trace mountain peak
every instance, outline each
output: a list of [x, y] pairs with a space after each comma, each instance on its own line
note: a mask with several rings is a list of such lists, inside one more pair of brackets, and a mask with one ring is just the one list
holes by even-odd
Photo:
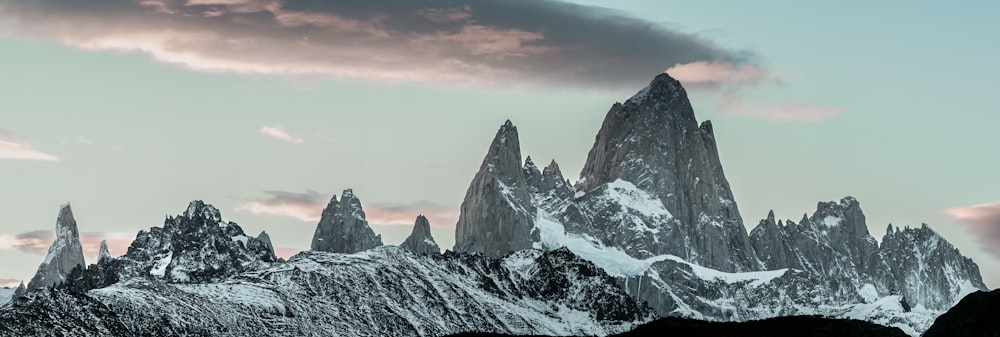
[[461, 211], [456, 227], [455, 252], [477, 252], [493, 257], [502, 257], [514, 251], [530, 248], [533, 235], [535, 208], [531, 201], [531, 186], [527, 176], [537, 177], [538, 172], [533, 163], [529, 166], [527, 162], [522, 166], [520, 147], [516, 127], [508, 120], [497, 132], [478, 171], [471, 182], [461, 206]]
[[440, 253], [440, 249], [433, 237], [430, 230], [430, 225], [428, 220], [424, 215], [419, 215], [416, 219], [411, 233], [400, 246], [413, 252], [419, 255], [435, 255]]
[[360, 200], [354, 193], [352, 189], [348, 188], [343, 191], [340, 202], [336, 202], [335, 196], [323, 211], [315, 232], [311, 246], [312, 251], [318, 251], [349, 254], [363, 251], [383, 245], [380, 235], [376, 235], [369, 225]]
[[639, 104], [649, 99], [658, 100], [666, 98], [670, 99], [674, 99], [687, 96], [686, 92], [681, 83], [664, 72], [655, 76], [649, 85], [640, 90], [625, 102], [628, 103]]
[[98, 263], [101, 263], [111, 259], [112, 257], [109, 251], [108, 245], [106, 240], [101, 240], [99, 248]]
[[217, 222], [221, 221], [221, 214], [217, 208], [200, 200], [192, 200], [189, 204], [186, 210], [183, 214], [183, 216], [191, 219], [201, 218], [199, 219], [211, 220]]
[[55, 239], [49, 249], [45, 259], [40, 265], [36, 273], [25, 288], [30, 291], [35, 289], [54, 286], [62, 283], [74, 268], [85, 265], [79, 234], [78, 227], [69, 203], [65, 203], [60, 208], [55, 227]]

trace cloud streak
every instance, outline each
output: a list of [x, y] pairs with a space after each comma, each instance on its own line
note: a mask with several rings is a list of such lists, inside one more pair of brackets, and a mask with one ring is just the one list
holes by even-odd
[[14, 159], [27, 160], [50, 161], [58, 161], [59, 159], [55, 156], [35, 149], [28, 145], [23, 137], [7, 130], [0, 129], [0, 159]]
[[750, 52], [726, 49], [705, 38], [609, 9], [549, 0], [465, 1], [439, 0], [418, 1], [198, 0], [42, 0], [34, 1], [0, 0], [0, 28], [9, 34], [58, 42], [86, 50], [109, 50], [147, 53], [157, 60], [200, 71], [317, 76], [378, 81], [489, 85], [515, 83], [600, 88], [632, 88], [675, 64], [729, 64], [737, 69], [738, 78], [756, 70]]
[[966, 227], [971, 232], [975, 235], [977, 240], [986, 251], [1000, 259], [1000, 202], [996, 202], [962, 207], [947, 208], [944, 212]]
[[[51, 230], [37, 230], [16, 234], [8, 234], [0, 235], [0, 249], [9, 250], [14, 250], [32, 254], [45, 255], [55, 239], [55, 233]], [[124, 253], [134, 239], [134, 234], [115, 232], [80, 232], [80, 239], [84, 254], [90, 263], [96, 262], [96, 258], [99, 253], [100, 242], [105, 239], [108, 243], [109, 251], [113, 256], [118, 256]]]
[[295, 144], [300, 144], [304, 142], [304, 140], [302, 137], [294, 135], [285, 130], [283, 126], [279, 125], [272, 126], [264, 126], [259, 129], [259, 132], [269, 137]]
[[[259, 215], [271, 215], [291, 217], [306, 222], [318, 222], [329, 200], [328, 194], [307, 190], [303, 193], [272, 190], [262, 192], [267, 196], [247, 202], [237, 207], [237, 211], [245, 211]], [[415, 201], [406, 203], [367, 203], [362, 205], [368, 222], [374, 225], [412, 225], [417, 215], [423, 214], [427, 217], [433, 226], [446, 227], [454, 226], [458, 217], [458, 210], [428, 201]]]

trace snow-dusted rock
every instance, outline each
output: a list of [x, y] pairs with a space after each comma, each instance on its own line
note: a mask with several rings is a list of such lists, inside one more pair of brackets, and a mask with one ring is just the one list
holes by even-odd
[[461, 206], [461, 211], [456, 228], [455, 250], [459, 252], [474, 252], [493, 257], [501, 257], [515, 251], [531, 248], [533, 242], [537, 241], [537, 232], [533, 232], [535, 211], [528, 183], [521, 167], [521, 155], [517, 129], [508, 119], [498, 131], [478, 171], [470, 185]]
[[106, 275], [105, 284], [134, 277], [152, 277], [166, 282], [189, 283], [215, 282], [245, 271], [265, 267], [276, 260], [273, 250], [269, 245], [256, 238], [246, 235], [237, 223], [223, 221], [218, 209], [199, 200], [191, 202], [184, 213], [175, 217], [167, 217], [163, 227], [153, 227], [148, 231], [140, 231], [126, 253], [120, 257], [111, 259], [107, 266], [101, 266], [111, 275]]
[[891, 224], [882, 240], [881, 253], [889, 268], [890, 276], [887, 280], [890, 293], [901, 296], [913, 307], [922, 306], [927, 309], [938, 311], [944, 311], [950, 308], [967, 294], [980, 290], [988, 290], [982, 279], [978, 266], [928, 225], [924, 224], [917, 228], [892, 229]]
[[419, 215], [415, 221], [414, 227], [410, 234], [399, 247], [407, 249], [416, 254], [421, 255], [435, 255], [440, 253], [440, 249], [432, 236], [428, 219], [424, 215]]
[[19, 336], [57, 334], [70, 322], [77, 324], [81, 335], [142, 336], [191, 335], [236, 336], [438, 336], [471, 331], [529, 335], [607, 335], [622, 332], [652, 319], [651, 312], [621, 290], [608, 275], [588, 261], [580, 259], [567, 250], [519, 252], [503, 259], [493, 259], [481, 255], [448, 253], [431, 257], [417, 255], [399, 247], [386, 246], [351, 255], [304, 251], [285, 263], [245, 273], [214, 283], [192, 284], [169, 284], [154, 278], [134, 278], [83, 294], [60, 292], [34, 294], [17, 307], [0, 309], [0, 331], [15, 331]]
[[342, 193], [340, 202], [334, 195], [322, 213], [321, 219], [316, 228], [311, 245], [313, 251], [341, 253], [354, 253], [363, 251], [383, 245], [380, 235], [376, 235], [367, 222], [360, 200], [354, 193], [352, 189], [346, 189]]
[[63, 282], [73, 269], [79, 266], [85, 266], [82, 248], [79, 237], [78, 227], [69, 203], [61, 206], [56, 223], [56, 239], [50, 247], [46, 256], [35, 274], [26, 287], [27, 291], [58, 285]]

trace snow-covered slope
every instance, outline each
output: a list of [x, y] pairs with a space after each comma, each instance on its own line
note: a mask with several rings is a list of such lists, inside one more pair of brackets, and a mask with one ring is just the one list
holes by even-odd
[[721, 167], [711, 123], [698, 124], [683, 87], [663, 73], [632, 98], [612, 106], [599, 131], [577, 184], [567, 184], [554, 161], [540, 172], [529, 156], [517, 170], [521, 155], [516, 130], [508, 121], [500, 128], [463, 204], [455, 248], [499, 257], [526, 244], [542, 250], [566, 247], [617, 277], [621, 286], [634, 296], [647, 302], [658, 314], [714, 320], [747, 320], [786, 315], [819, 314], [840, 317], [864, 317], [874, 322], [907, 326], [908, 333], [915, 335], [927, 328], [929, 320], [973, 289], [984, 289], [977, 267], [933, 231], [888, 235], [883, 249], [869, 233], [859, 202], [851, 197], [819, 204], [815, 213], [799, 222], [776, 222], [772, 214], [748, 235]]
[[[0, 331], [13, 331], [21, 335], [54, 335], [49, 319], [73, 317], [83, 323], [82, 329], [115, 335], [310, 336], [440, 336], [453, 333], [474, 331], [516, 334], [571, 335], [606, 335], [625, 331], [654, 317], [652, 313], [615, 285], [613, 279], [591, 263], [563, 250], [546, 252], [527, 250], [499, 260], [483, 256], [449, 253], [433, 256], [420, 256], [400, 247], [384, 246], [353, 255], [304, 251], [283, 264], [244, 273], [217, 283], [187, 284], [168, 284], [157, 278], [133, 278], [79, 295], [61, 291], [31, 292], [19, 307], [0, 309]], [[56, 312], [37, 318], [39, 306]], [[89, 308], [52, 303], [91, 303]], [[95, 305], [105, 306], [108, 311], [88, 309]], [[119, 324], [126, 331], [114, 333]]]
[[1, 288], [0, 289], [0, 306], [9, 302], [14, 294], [16, 290], [16, 288], [3, 287]]

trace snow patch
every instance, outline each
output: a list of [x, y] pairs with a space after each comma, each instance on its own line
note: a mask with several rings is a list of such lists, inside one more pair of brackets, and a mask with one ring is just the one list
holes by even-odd
[[834, 227], [838, 226], [842, 223], [843, 219], [843, 218], [838, 217], [834, 216], [827, 216], [823, 219], [823, 223], [828, 227]]
[[150, 271], [150, 275], [154, 276], [163, 277], [165, 276], [166, 270], [172, 260], [172, 251], [169, 251], [167, 256], [158, 261]]

